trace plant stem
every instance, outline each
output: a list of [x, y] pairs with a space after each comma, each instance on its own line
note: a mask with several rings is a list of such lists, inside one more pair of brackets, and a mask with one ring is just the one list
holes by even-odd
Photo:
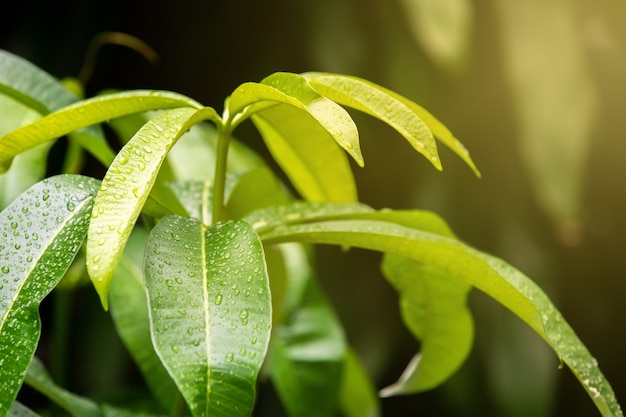
[[232, 130], [231, 124], [227, 122], [223, 125], [218, 127], [216, 158], [215, 172], [213, 184], [212, 209], [212, 223], [215, 224], [223, 219], [226, 174], [228, 147], [229, 147], [230, 137]]

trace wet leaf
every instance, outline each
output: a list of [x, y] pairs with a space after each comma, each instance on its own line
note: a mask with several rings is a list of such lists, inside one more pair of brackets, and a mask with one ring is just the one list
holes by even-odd
[[98, 186], [98, 181], [87, 177], [61, 175], [44, 180], [29, 189], [0, 213], [0, 252], [2, 256], [0, 265], [0, 415], [7, 413], [17, 394], [39, 340], [40, 330], [39, 305], [43, 299], [57, 284], [73, 260], [85, 237], [94, 196]]
[[323, 95], [341, 104], [366, 113], [383, 121], [395, 129], [410, 143], [412, 147], [423, 155], [438, 169], [442, 169], [433, 135], [466, 162], [476, 175], [481, 176], [467, 150], [440, 121], [422, 107], [410, 100], [394, 92], [369, 81], [357, 77], [335, 74], [311, 72], [302, 75], [310, 81], [313, 87]]
[[454, 238], [439, 234], [429, 226], [437, 216], [426, 214], [420, 227], [416, 226], [421, 217], [420, 212], [413, 212], [414, 224], [409, 227], [402, 223], [393, 223], [385, 220], [386, 213], [382, 211], [381, 220], [373, 220], [373, 215], [366, 213], [363, 220], [345, 220], [325, 221], [279, 226], [259, 234], [266, 244], [297, 242], [354, 246], [402, 256], [415, 260], [473, 286], [489, 295], [513, 312], [542, 337], [555, 352], [561, 361], [569, 367], [590, 396], [601, 413], [606, 416], [623, 416], [612, 389], [600, 370], [596, 361], [546, 295], [533, 281], [505, 262], [476, 250]]
[[247, 223], [235, 221], [208, 227], [196, 219], [169, 216], [162, 219], [152, 231], [146, 250], [144, 270], [149, 306], [153, 342], [157, 353], [183, 395], [194, 417], [206, 416], [221, 417], [249, 416], [254, 403], [256, 379], [267, 350], [271, 328], [271, 305], [267, 272], [261, 242]]
[[86, 249], [87, 253], [87, 266], [90, 277], [100, 297], [103, 306], [107, 309], [107, 296], [111, 278], [123, 252], [124, 246], [156, 180], [159, 169], [171, 147], [191, 126], [210, 116], [212, 109], [179, 108], [160, 113], [143, 126], [118, 154], [106, 173], [95, 200], [89, 229]]
[[[150, 91], [139, 90], [133, 91], [109, 94], [81, 101], [53, 112], [34, 122], [13, 131], [0, 138], [0, 164], [6, 168], [11, 159], [15, 156], [26, 150], [45, 142], [53, 140], [72, 132], [82, 127], [93, 125], [110, 119], [126, 115], [150, 110], [187, 107], [185, 108], [200, 109], [201, 105], [186, 97], [175, 93], [160, 91]], [[210, 117], [215, 117], [214, 110]]]

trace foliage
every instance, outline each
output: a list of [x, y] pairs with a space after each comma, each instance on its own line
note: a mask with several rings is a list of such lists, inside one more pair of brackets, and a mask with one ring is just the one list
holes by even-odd
[[[347, 416], [373, 416], [381, 413], [377, 396], [316, 276], [312, 244], [327, 244], [384, 252], [383, 274], [398, 293], [401, 314], [407, 327], [423, 347], [397, 382], [379, 392], [381, 396], [415, 393], [437, 387], [463, 365], [473, 342], [473, 322], [465, 301], [471, 287], [478, 288], [512, 311], [542, 337], [579, 380], [603, 416], [622, 416], [612, 390], [589, 352], [540, 288], [511, 265], [463, 244], [437, 214], [424, 211], [375, 210], [359, 202], [348, 155], [360, 166], [364, 164], [356, 125], [345, 107], [366, 113], [390, 125], [436, 168], [441, 169], [436, 140], [445, 144], [479, 174], [466, 149], [436, 118], [412, 101], [371, 82], [351, 76], [323, 73], [275, 73], [258, 83], [248, 82], [238, 86], [225, 101], [223, 115], [183, 95], [164, 91], [105, 92], [93, 98], [77, 99], [64, 85], [31, 64], [5, 51], [0, 56], [1, 105], [28, 115], [4, 121], [0, 149], [2, 190], [18, 190], [1, 213], [0, 304], [0, 415], [34, 413], [16, 400], [23, 382], [44, 394], [71, 415], [167, 414], [201, 416], [247, 416], [253, 412], [258, 375], [268, 376], [290, 416], [330, 416], [340, 411]], [[123, 409], [81, 398], [56, 385], [34, 355], [40, 335], [39, 304], [61, 281], [71, 288], [74, 268], [83, 266], [157, 403], [152, 409]], [[295, 193], [252, 151], [231, 136], [235, 128], [248, 119], [254, 124]], [[45, 166], [51, 141], [68, 136], [62, 174], [23, 176], [34, 166]], [[107, 167], [101, 181], [82, 174], [79, 166], [88, 154]], [[101, 126], [115, 133], [119, 142], [108, 141]]]

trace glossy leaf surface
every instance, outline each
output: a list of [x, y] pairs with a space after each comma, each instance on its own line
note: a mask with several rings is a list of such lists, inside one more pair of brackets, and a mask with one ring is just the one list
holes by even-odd
[[481, 176], [479, 172], [466, 149], [439, 120], [419, 105], [397, 93], [369, 81], [357, 77], [335, 74], [313, 72], [303, 74], [310, 82], [313, 87], [323, 95], [339, 103], [363, 112], [384, 121], [399, 132], [411, 145], [415, 149], [422, 154], [438, 169], [442, 169], [433, 135], [465, 161], [477, 176]]
[[6, 167], [12, 158], [22, 152], [44, 142], [56, 139], [75, 130], [121, 116], [150, 110], [183, 107], [199, 109], [203, 106], [184, 96], [172, 92], [138, 90], [126, 92], [109, 94], [85, 100], [56, 111], [28, 125], [15, 130], [0, 138], [0, 164]]
[[355, 182], [346, 155], [332, 139], [326, 130], [308, 114], [292, 106], [279, 104], [252, 115], [252, 119], [265, 141], [274, 158], [285, 172], [298, 192], [308, 201], [353, 202], [357, 200], [357, 194]]
[[291, 416], [327, 416], [337, 413], [340, 388], [342, 383], [343, 366], [346, 353], [346, 343], [342, 327], [316, 281], [304, 248], [298, 244], [280, 245], [284, 256], [287, 275], [286, 314], [274, 331], [272, 342], [271, 354], [268, 359], [271, 378], [283, 404]]
[[265, 356], [271, 329], [271, 305], [268, 279], [261, 242], [247, 223], [236, 221], [208, 227], [195, 219], [169, 216], [162, 219], [152, 231], [146, 251], [144, 271], [149, 304], [152, 336], [156, 351], [184, 397], [194, 417], [206, 416], [217, 417], [249, 416], [254, 402], [256, 378]]
[[421, 341], [421, 351], [413, 359], [401, 377], [397, 382], [381, 391], [381, 395], [385, 397], [399, 394], [416, 393], [434, 388], [449, 379], [465, 361], [471, 350], [474, 332], [472, 317], [467, 305], [467, 296], [472, 286], [438, 270], [407, 258], [387, 254], [384, 258], [382, 268], [384, 274], [400, 295], [400, 309], [404, 323], [414, 336]]
[[5, 414], [13, 402], [38, 343], [40, 332], [39, 305], [43, 299], [57, 284], [73, 260], [85, 237], [94, 196], [99, 182], [88, 177], [70, 176], [56, 176], [42, 181], [33, 186], [0, 213], [0, 231], [2, 238], [0, 245], [0, 319], [0, 414]]
[[[612, 389], [600, 370], [595, 360], [543, 291], [526, 276], [501, 260], [478, 251], [455, 239], [430, 232], [427, 221], [418, 229], [387, 222], [389, 221], [363, 220], [341, 220], [283, 226], [260, 234], [266, 244], [292, 241], [301, 242], [355, 246], [398, 255], [413, 259], [465, 282], [483, 291], [512, 311], [541, 336], [556, 353], [561, 361], [568, 365], [604, 416], [623, 416]], [[413, 216], [420, 216], [417, 211]]]
[[212, 113], [210, 109], [179, 108], [160, 113], [143, 126], [129, 142], [122, 148], [109, 168], [103, 180], [94, 204], [87, 242], [87, 266], [89, 274], [105, 309], [107, 305], [107, 295], [112, 275], [123, 252], [125, 243], [154, 184], [160, 167], [171, 147], [192, 125], [201, 121]]

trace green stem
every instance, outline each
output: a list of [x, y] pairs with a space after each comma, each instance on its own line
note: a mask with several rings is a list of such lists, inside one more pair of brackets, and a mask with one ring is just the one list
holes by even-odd
[[228, 147], [229, 148], [230, 137], [232, 130], [232, 126], [227, 122], [222, 126], [218, 126], [215, 173], [213, 185], [212, 208], [212, 223], [214, 224], [224, 219], [223, 218], [226, 174]]

